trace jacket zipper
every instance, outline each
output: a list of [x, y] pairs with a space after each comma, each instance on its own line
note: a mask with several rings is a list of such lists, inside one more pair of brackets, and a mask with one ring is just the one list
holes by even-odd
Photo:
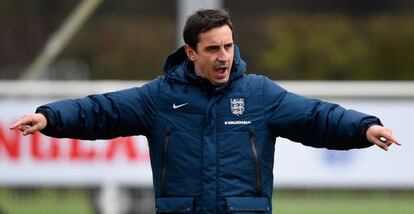
[[162, 158], [163, 164], [161, 178], [161, 196], [165, 196], [166, 194], [166, 178], [167, 168], [168, 160], [167, 162], [168, 154], [168, 145], [170, 132], [168, 129], [165, 131], [164, 138], [163, 153]]
[[255, 140], [256, 142], [256, 137], [254, 133], [250, 128], [249, 130], [249, 140], [251, 145], [252, 151], [254, 158], [256, 169], [256, 193], [259, 197], [261, 194], [261, 181], [260, 164], [258, 155]]

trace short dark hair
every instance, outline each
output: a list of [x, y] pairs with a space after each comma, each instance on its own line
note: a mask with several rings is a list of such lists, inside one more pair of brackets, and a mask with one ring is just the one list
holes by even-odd
[[228, 25], [233, 33], [233, 26], [229, 15], [227, 11], [223, 9], [213, 10], [215, 9], [202, 9], [197, 11], [188, 18], [185, 25], [183, 32], [183, 37], [185, 44], [189, 45], [192, 49], [196, 50], [197, 44], [199, 41], [199, 34], [207, 31], [213, 28]]

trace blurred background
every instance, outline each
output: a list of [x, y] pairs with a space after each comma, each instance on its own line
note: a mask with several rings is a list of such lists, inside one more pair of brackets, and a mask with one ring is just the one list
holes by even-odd
[[140, 85], [162, 74], [164, 58], [182, 44], [181, 37], [182, 22], [187, 15], [198, 8], [221, 7], [229, 10], [235, 29], [235, 41], [240, 47], [242, 58], [247, 61], [249, 73], [261, 74], [277, 81], [290, 90], [304, 95], [323, 99], [380, 116], [385, 124], [391, 126], [405, 145], [385, 153], [375, 148], [360, 151], [336, 152], [306, 148], [283, 139], [276, 145], [274, 212], [280, 214], [319, 213], [393, 213], [397, 214], [414, 213], [414, 180], [409, 133], [413, 118], [414, 100], [414, 0], [313, 0], [284, 0], [192, 1], [188, 0], [166, 1], [134, 0], [103, 1], [97, 0], [68, 0], [64, 1], [42, 0], [1, 0], [0, 5], [0, 147], [0, 214], [41, 213], [153, 213], [151, 174], [145, 137], [135, 137], [95, 142], [53, 139], [42, 136], [23, 137], [18, 132], [10, 132], [7, 127], [20, 116], [35, 109], [40, 104], [62, 98], [77, 97]]
[[[229, 1], [223, 0], [221, 6], [229, 10], [235, 26], [235, 41], [241, 48], [242, 57], [247, 60], [250, 72], [267, 75], [273, 79], [286, 80], [413, 80], [414, 20], [414, 2], [410, 0], [369, 0], [365, 1], [347, 0], [316, 0], [311, 2], [304, 0], [278, 0], [274, 1], [258, 0], [253, 3], [247, 0]], [[161, 74], [165, 57], [177, 48], [177, 42], [181, 37], [178, 32], [178, 1], [120, 0], [118, 1], [103, 1], [79, 30], [75, 34], [53, 63], [44, 78], [53, 79], [79, 79], [98, 80], [102, 79], [141, 80], [149, 80]], [[0, 4], [0, 79], [17, 79], [39, 53], [52, 35], [81, 1], [77, 0], [57, 1], [47, 0], [19, 1], [2, 0]]]

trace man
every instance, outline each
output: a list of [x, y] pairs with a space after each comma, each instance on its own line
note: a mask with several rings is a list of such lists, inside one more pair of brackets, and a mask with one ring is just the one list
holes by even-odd
[[233, 27], [228, 15], [224, 10], [200, 10], [188, 18], [183, 35], [186, 44], [167, 58], [163, 75], [141, 87], [98, 95], [92, 95], [82, 99], [60, 101], [39, 107], [34, 114], [27, 115], [12, 125], [11, 129], [20, 129], [24, 135], [31, 134], [39, 130], [44, 134], [55, 137], [65, 137], [85, 139], [106, 139], [120, 136], [145, 135], [149, 143], [157, 213], [271, 213], [271, 201], [273, 186], [274, 148], [276, 137], [280, 136], [313, 147], [343, 150], [368, 147], [374, 144], [385, 150], [392, 144], [399, 144], [390, 129], [384, 128], [378, 118], [355, 111], [345, 109], [337, 105], [303, 97], [288, 92], [267, 78], [262, 76], [245, 74], [246, 64], [240, 57], [238, 49], [233, 40]]

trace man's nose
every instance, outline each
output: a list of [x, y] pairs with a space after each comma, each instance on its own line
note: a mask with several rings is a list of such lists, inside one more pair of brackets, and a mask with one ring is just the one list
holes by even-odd
[[218, 60], [221, 61], [228, 61], [229, 59], [230, 53], [228, 53], [228, 51], [223, 47], [221, 48], [220, 49], [220, 50], [218, 54]]

